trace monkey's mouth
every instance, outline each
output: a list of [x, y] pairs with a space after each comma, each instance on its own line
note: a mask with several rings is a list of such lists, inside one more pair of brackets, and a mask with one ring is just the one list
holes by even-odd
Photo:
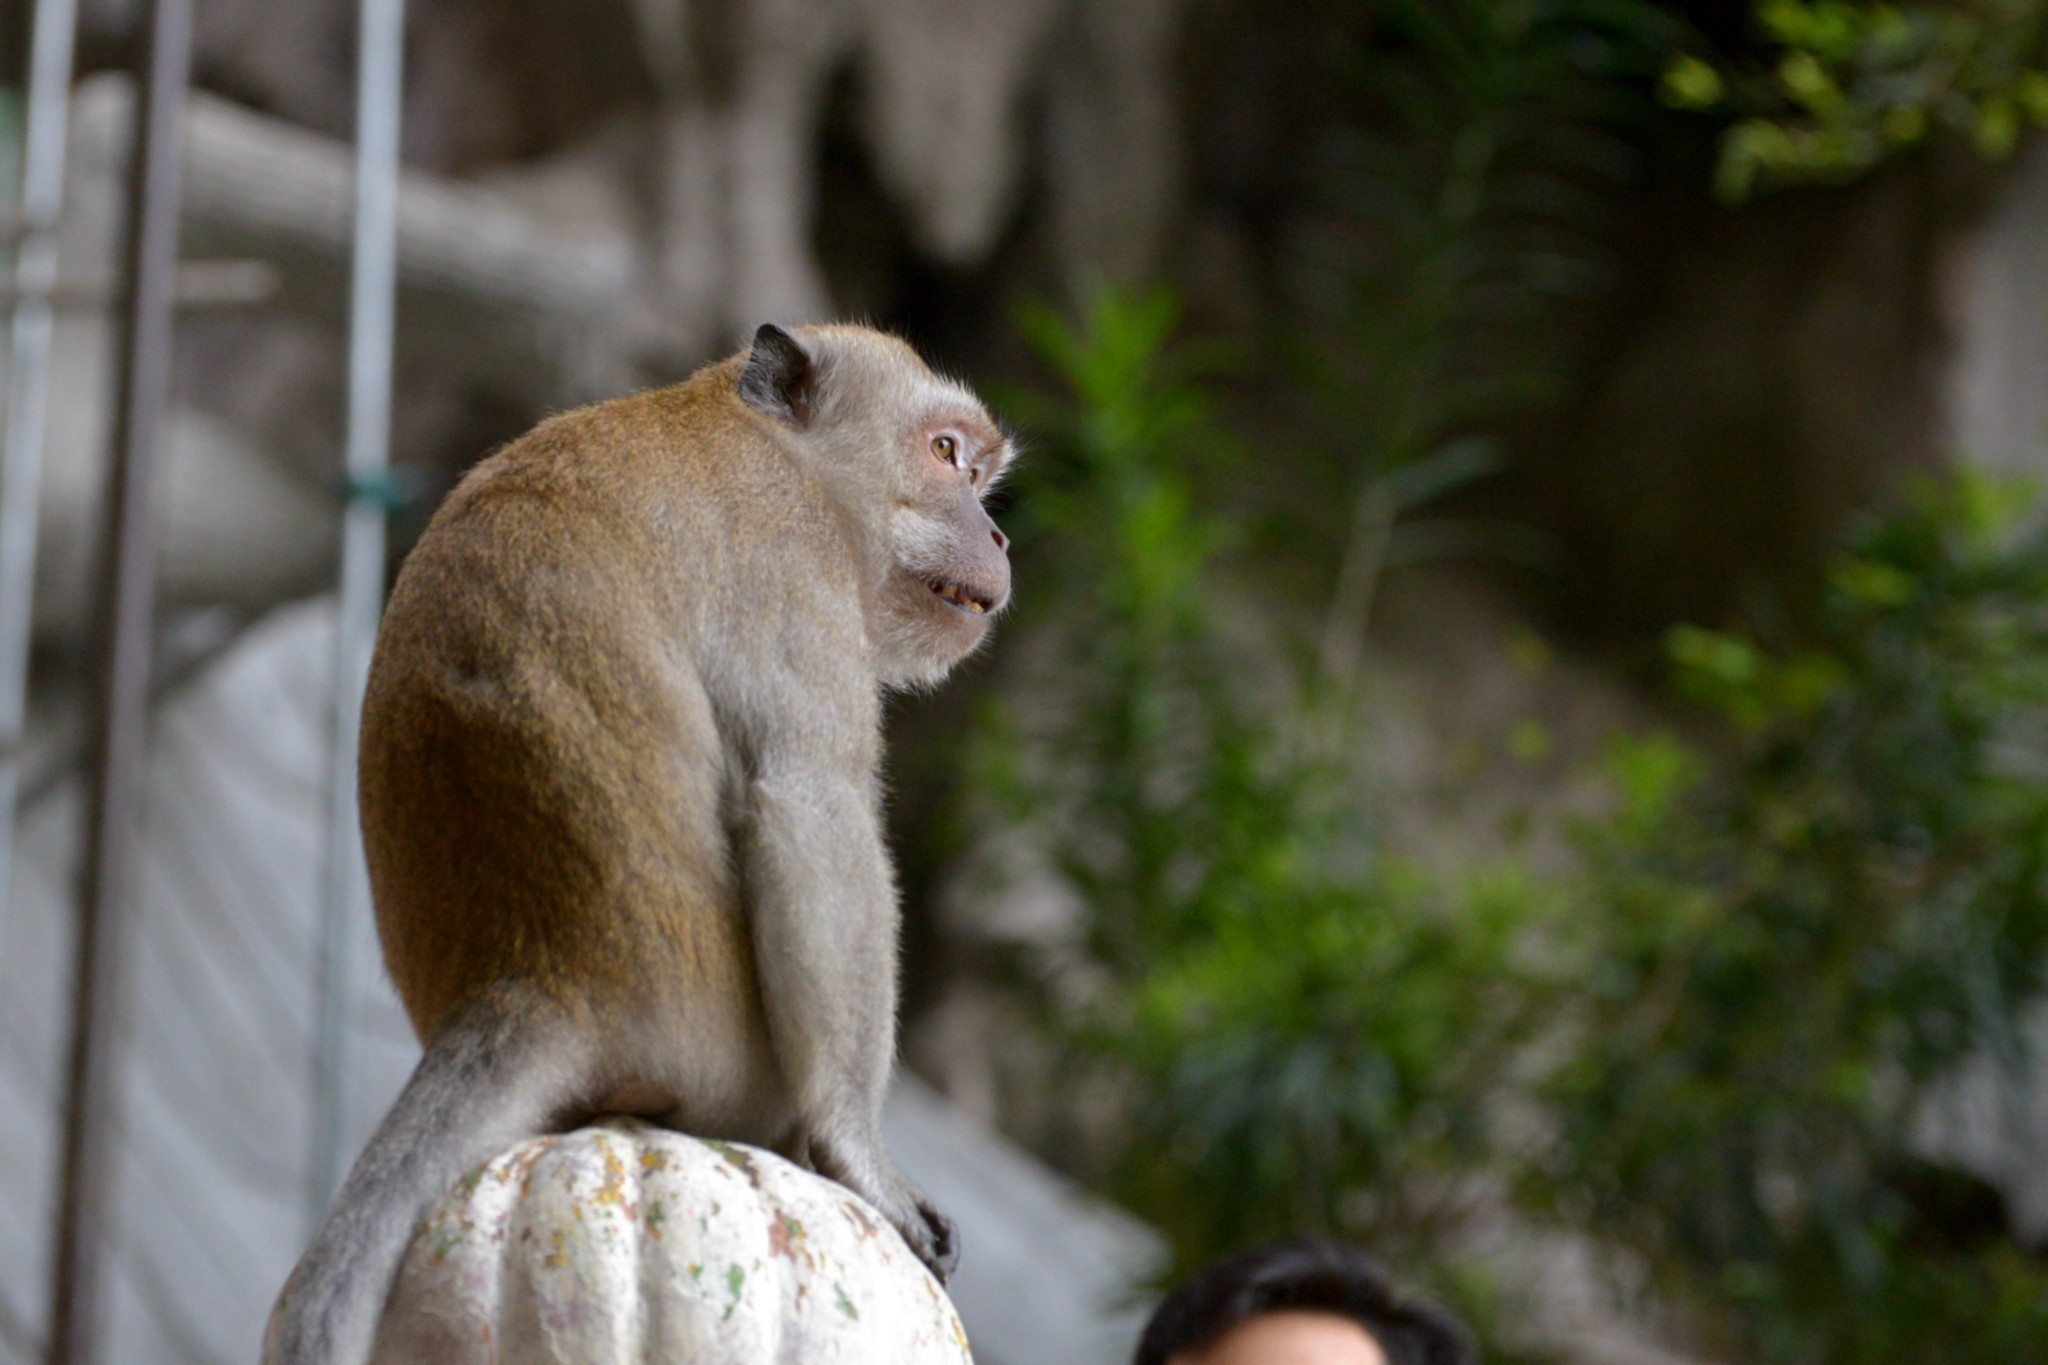
[[954, 610], [978, 616], [984, 615], [995, 606], [994, 599], [962, 584], [933, 579], [925, 581], [927, 588], [938, 598]]

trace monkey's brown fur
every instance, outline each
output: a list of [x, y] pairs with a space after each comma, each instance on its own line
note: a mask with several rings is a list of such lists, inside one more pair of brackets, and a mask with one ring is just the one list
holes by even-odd
[[[679, 858], [678, 850], [722, 850], [728, 774], [712, 708], [692, 677], [659, 670], [667, 622], [690, 609], [671, 540], [733, 556], [733, 535], [815, 540], [832, 533], [824, 508], [749, 460], [748, 414], [726, 381], [658, 391], [555, 418], [489, 462], [456, 489], [395, 587], [365, 699], [361, 771], [363, 821], [380, 927], [393, 979], [420, 1035], [430, 1037], [450, 1007], [483, 985], [510, 978], [532, 982], [573, 1010], [598, 1011], [688, 981], [710, 1026], [741, 1019], [766, 1034], [730, 860]], [[733, 527], [722, 503], [737, 485], [760, 519], [753, 528]], [[449, 818], [466, 807], [491, 811], [487, 826]], [[546, 562], [551, 571], [539, 580], [508, 559]], [[761, 1053], [747, 1074], [773, 1073], [773, 1057]], [[698, 434], [686, 444], [664, 438], [677, 430]]]

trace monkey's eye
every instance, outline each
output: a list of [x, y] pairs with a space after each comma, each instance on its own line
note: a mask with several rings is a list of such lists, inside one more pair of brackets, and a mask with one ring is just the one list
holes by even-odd
[[936, 456], [949, 465], [958, 466], [959, 444], [956, 438], [950, 435], [940, 435], [932, 439], [931, 448]]

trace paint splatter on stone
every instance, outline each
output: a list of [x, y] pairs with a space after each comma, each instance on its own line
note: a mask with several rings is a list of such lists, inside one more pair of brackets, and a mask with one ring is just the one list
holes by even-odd
[[763, 1150], [695, 1139], [629, 1120], [616, 1121], [521, 1145], [465, 1177], [423, 1223], [396, 1287], [379, 1338], [376, 1365], [540, 1365], [566, 1359], [598, 1365], [687, 1360], [705, 1365], [972, 1365], [966, 1336], [944, 1293], [882, 1219], [842, 1188]]

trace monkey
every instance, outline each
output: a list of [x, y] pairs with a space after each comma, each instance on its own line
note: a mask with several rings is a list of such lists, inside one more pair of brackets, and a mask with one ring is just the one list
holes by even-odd
[[397, 573], [373, 653], [361, 717], [358, 801], [375, 914], [387, 969], [425, 1051], [282, 1291], [265, 1333], [265, 1365], [359, 1365], [370, 1355], [383, 1305], [419, 1219], [461, 1175], [518, 1141], [606, 1114], [635, 1114], [680, 1131], [771, 1148], [844, 1185], [875, 1208], [942, 1282], [956, 1263], [955, 1228], [900, 1172], [881, 1143], [878, 1114], [895, 1058], [898, 904], [881, 822], [881, 707], [887, 691], [930, 688], [982, 642], [1011, 594], [1007, 540], [982, 503], [1013, 457], [1014, 442], [967, 387], [936, 375], [901, 339], [856, 325], [769, 326], [740, 352], [674, 385], [555, 416], [475, 466], [445, 499]]

